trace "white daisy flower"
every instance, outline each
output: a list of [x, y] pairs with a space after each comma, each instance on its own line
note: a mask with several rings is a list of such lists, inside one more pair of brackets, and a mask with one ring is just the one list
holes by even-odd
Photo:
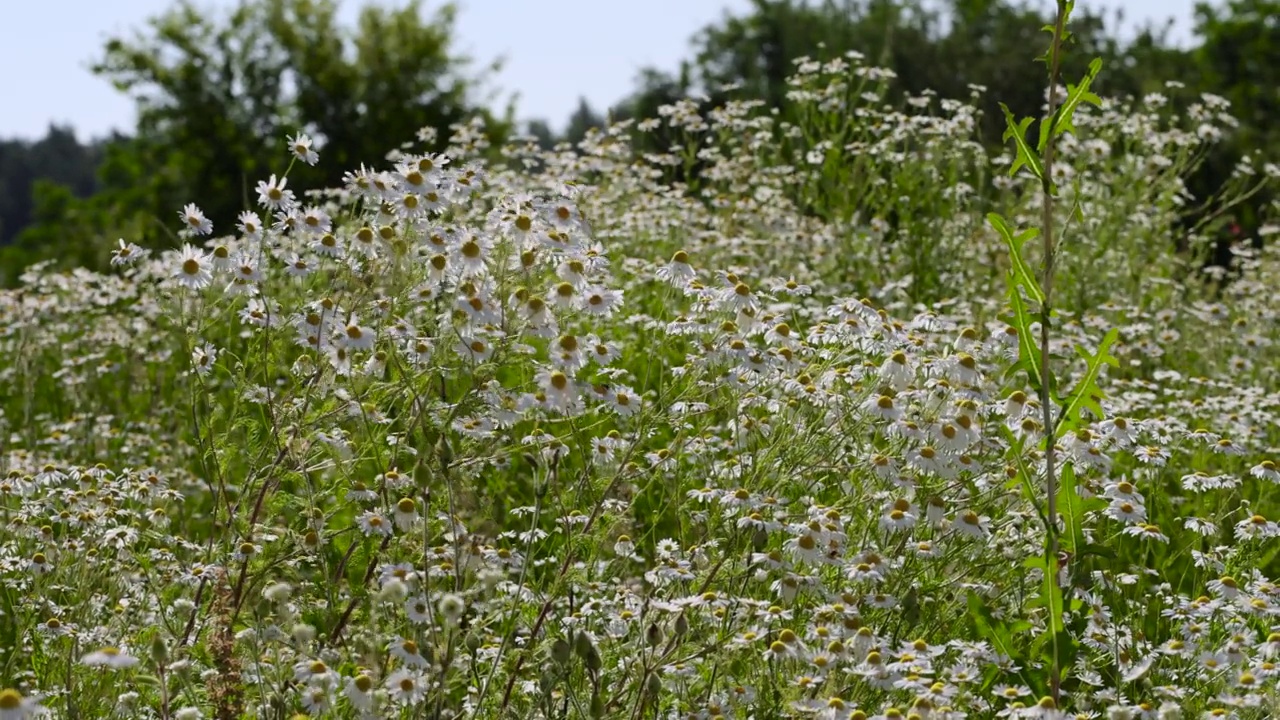
[[185, 230], [195, 235], [207, 235], [211, 233], [213, 228], [211, 221], [208, 220], [200, 209], [193, 203], [189, 203], [178, 214], [183, 221]]
[[119, 669], [131, 667], [137, 664], [139, 660], [116, 647], [105, 647], [81, 657], [81, 663], [85, 665], [115, 669]]
[[389, 676], [385, 685], [392, 702], [402, 706], [411, 706], [420, 703], [425, 696], [427, 689], [427, 682], [425, 676], [415, 670], [405, 667], [396, 671]]
[[193, 246], [185, 244], [177, 260], [177, 265], [172, 274], [179, 284], [189, 289], [198, 290], [209, 286], [212, 282], [211, 262], [208, 256]]
[[289, 149], [295, 158], [313, 166], [318, 162], [319, 157], [312, 147], [313, 141], [307, 134], [299, 132], [295, 136], [288, 138]]

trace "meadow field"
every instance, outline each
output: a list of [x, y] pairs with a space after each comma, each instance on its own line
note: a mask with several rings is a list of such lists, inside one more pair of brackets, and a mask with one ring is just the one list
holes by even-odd
[[1233, 209], [1280, 179], [1280, 167], [1247, 158], [1212, 196], [1192, 196], [1184, 181], [1235, 121], [1227, 101], [1177, 86], [1140, 98], [1111, 98], [1087, 76], [1046, 83], [1047, 123], [1010, 121], [1003, 152], [975, 141], [985, 90], [963, 102], [925, 95], [887, 104], [890, 75], [854, 53], [797, 63], [789, 97], [804, 111], [786, 121], [751, 97], [710, 109], [685, 101], [548, 151], [525, 139], [492, 148], [480, 122], [455, 125], [445, 154], [421, 152], [432, 130], [349, 172], [344, 188], [294, 187], [289, 172], [325, 150], [303, 133], [280, 138], [277, 174], [260, 178], [236, 227], [212, 227], [196, 199], [171, 214], [176, 249], [150, 252], [122, 238], [107, 273], [34, 266], [0, 300], [0, 718], [744, 718], [1266, 718], [1278, 715], [1280, 400], [1280, 249], [1268, 220], [1246, 236], [1224, 231]]

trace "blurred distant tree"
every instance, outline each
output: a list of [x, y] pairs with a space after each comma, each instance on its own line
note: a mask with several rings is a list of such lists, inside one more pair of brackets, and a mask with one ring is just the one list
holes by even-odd
[[[642, 69], [637, 80], [638, 87], [625, 99], [608, 113], [613, 120], [641, 120], [658, 117], [660, 107], [674, 103], [689, 96], [691, 91], [691, 62], [683, 62], [678, 76], [651, 68]], [[681, 142], [677, 134], [665, 125], [649, 133], [638, 133], [634, 135], [634, 146], [642, 152], [656, 151], [665, 152]], [[709, 99], [713, 105], [723, 100], [725, 96], [717, 95]]]
[[[227, 224], [246, 204], [255, 182], [284, 167], [285, 136], [301, 130], [310, 133], [320, 145], [320, 163], [314, 168], [295, 168], [298, 185], [337, 184], [345, 170], [382, 161], [387, 152], [414, 139], [419, 128], [432, 127], [440, 131], [434, 150], [446, 144], [449, 126], [478, 112], [476, 92], [485, 75], [466, 75], [470, 60], [454, 54], [451, 45], [456, 8], [448, 4], [424, 19], [421, 1], [413, 0], [396, 9], [374, 4], [363, 7], [355, 28], [344, 27], [337, 21], [337, 0], [244, 0], [223, 20], [182, 0], [173, 10], [151, 21], [149, 31], [128, 39], [112, 38], [95, 70], [138, 101], [138, 150], [170, 171], [180, 184], [165, 196], [163, 209], [175, 212], [185, 202], [197, 202], [217, 224]], [[505, 119], [490, 118], [492, 128], [501, 135], [509, 126]]]
[[637, 79], [637, 87], [629, 97], [612, 109], [611, 114], [616, 120], [630, 119], [639, 120], [658, 117], [658, 109], [663, 105], [671, 104], [689, 95], [691, 88], [691, 63], [684, 62], [678, 76], [651, 68], [642, 69]]
[[[68, 208], [87, 199], [101, 187], [96, 175], [109, 146], [109, 139], [81, 144], [70, 127], [51, 126], [44, 138], [34, 141], [16, 140], [0, 141], [0, 286], [12, 284], [24, 266], [46, 255], [32, 251], [32, 244], [21, 241], [22, 234], [33, 222], [56, 221], [56, 208]], [[64, 237], [51, 232], [60, 247]]]
[[1193, 52], [1196, 69], [1200, 74], [1195, 83], [1201, 88], [1224, 97], [1232, 103], [1232, 113], [1242, 125], [1235, 137], [1242, 146], [1252, 147], [1273, 146], [1280, 138], [1280, 127], [1275, 121], [1280, 115], [1280, 0], [1229, 0], [1222, 4], [1197, 3], [1195, 32], [1202, 41]]
[[49, 127], [45, 137], [35, 141], [12, 140], [0, 141], [0, 247], [11, 243], [21, 229], [30, 222], [33, 209], [33, 186], [38, 179], [64, 184], [74, 196], [86, 197], [98, 188], [94, 173], [102, 155], [101, 143], [80, 144], [71, 128], [53, 125]]
[[525, 134], [535, 138], [537, 145], [544, 150], [553, 148], [558, 141], [556, 134], [546, 120], [536, 119], [527, 122], [525, 128]]
[[[612, 113], [617, 117], [656, 118], [658, 107], [683, 98], [697, 99], [703, 113], [733, 98], [761, 99], [781, 120], [800, 121], [787, 95], [800, 57], [821, 61], [856, 54], [860, 64], [888, 69], [896, 76], [884, 101], [895, 104], [905, 94], [920, 95], [928, 91], [946, 98], [969, 100], [973, 85], [982, 85], [980, 139], [993, 148], [1001, 145], [1006, 122], [996, 102], [1005, 102], [1017, 116], [1037, 116], [1043, 104], [1045, 67], [1030, 60], [1047, 45], [1042, 28], [1048, 18], [1041, 7], [1007, 0], [752, 0], [748, 13], [725, 16], [694, 36], [692, 57], [682, 66], [679, 77], [651, 70], [642, 73], [637, 91]], [[1103, 15], [1079, 9], [1072, 22], [1075, 46], [1066, 56], [1064, 78], [1079, 78], [1093, 57], [1103, 57], [1107, 93], [1136, 93], [1139, 83], [1125, 63], [1117, 62], [1125, 49], [1108, 31]], [[682, 140], [665, 125], [636, 137], [641, 149], [665, 151]], [[700, 161], [672, 168], [673, 179], [696, 183]], [[842, 213], [858, 212], [856, 205], [836, 203]], [[824, 215], [825, 200], [805, 210]], [[832, 181], [834, 193], [842, 183]]]
[[592, 108], [585, 97], [580, 97], [578, 107], [570, 117], [563, 138], [568, 142], [576, 144], [582, 140], [590, 129], [603, 127], [606, 119]]
[[[772, 107], [786, 109], [787, 78], [794, 73], [797, 57], [825, 60], [853, 51], [861, 54], [867, 63], [892, 70], [897, 76], [896, 89], [915, 95], [929, 89], [944, 97], [969, 98], [971, 84], [985, 85], [983, 136], [990, 142], [999, 144], [1005, 123], [995, 101], [1005, 101], [1017, 116], [1037, 114], [1043, 102], [1043, 67], [1028, 61], [1029, 49], [1044, 46], [1044, 13], [1033, 5], [1002, 0], [948, 0], [944, 3], [915, 0], [753, 0], [750, 13], [738, 16], [726, 15], [722, 22], [708, 26], [695, 36], [688, 86], [698, 88], [715, 98], [720, 87], [740, 87], [742, 96], [765, 99]], [[1103, 15], [1078, 7], [1072, 23], [1076, 46], [1067, 56], [1066, 77], [1082, 74], [1090, 59], [1103, 56], [1107, 86], [1112, 93], [1136, 92], [1138, 83], [1124, 62], [1114, 62], [1124, 51], [1118, 40], [1108, 32]], [[652, 86], [638, 89], [637, 96], [655, 91]], [[644, 99], [633, 99], [633, 104], [652, 104]]]
[[[1028, 60], [1046, 41], [1041, 29], [1048, 17], [1043, 3], [1009, 0], [752, 0], [747, 13], [725, 16], [693, 36], [691, 56], [678, 77], [654, 70], [644, 70], [632, 95], [612, 113], [617, 117], [656, 117], [658, 107], [688, 97], [704, 97], [703, 111], [732, 97], [760, 98], [787, 118], [787, 80], [800, 56], [823, 61], [852, 51], [861, 54], [864, 63], [893, 70], [895, 92], [917, 94], [929, 89], [944, 97], [968, 99], [971, 85], [983, 85], [981, 139], [991, 147], [1000, 146], [1005, 123], [996, 101], [1005, 102], [1016, 116], [1039, 116], [1044, 100], [1044, 67]], [[1280, 154], [1280, 68], [1280, 0], [1233, 0], [1196, 6], [1198, 47], [1182, 48], [1170, 41], [1171, 25], [1147, 23], [1134, 37], [1122, 41], [1117, 32], [1125, 7], [1117, 0], [1115, 13], [1077, 6], [1073, 19], [1073, 49], [1066, 54], [1065, 79], [1080, 77], [1091, 58], [1102, 57], [1104, 69], [1097, 83], [1098, 91], [1112, 97], [1167, 91], [1167, 82], [1180, 82], [1193, 102], [1202, 91], [1226, 96], [1241, 127], [1225, 142], [1215, 147], [1187, 183], [1192, 193], [1203, 200], [1222, 187], [1244, 153], [1255, 151], [1274, 161]], [[1233, 213], [1247, 232], [1259, 223], [1259, 211], [1272, 197], [1259, 194]], [[662, 129], [639, 139], [644, 149], [667, 149], [672, 139]], [[1188, 228], [1205, 218], [1188, 217]]]
[[98, 142], [95, 192], [86, 196], [57, 178], [37, 180], [31, 187], [32, 208], [29, 222], [16, 236], [11, 244], [0, 248], [0, 285], [12, 285], [25, 266], [35, 262], [52, 259], [64, 266], [104, 267], [117, 239], [173, 238], [172, 224], [147, 209], [154, 205], [153, 185], [156, 181], [155, 174], [136, 150], [134, 139], [117, 134]]
[[[1280, 0], [1228, 0], [1220, 3], [1198, 3], [1195, 10], [1195, 33], [1200, 42], [1189, 54], [1191, 61], [1180, 80], [1198, 91], [1212, 93], [1231, 101], [1230, 113], [1240, 123], [1223, 142], [1214, 147], [1199, 170], [1188, 181], [1188, 188], [1194, 196], [1203, 197], [1226, 181], [1245, 155], [1254, 155], [1264, 161], [1280, 162], [1280, 128], [1274, 120], [1280, 116]], [[1227, 248], [1240, 232], [1250, 236], [1265, 220], [1266, 209], [1278, 196], [1274, 190], [1264, 190], [1245, 204], [1220, 217], [1209, 228], [1218, 239], [1217, 258], [1224, 263], [1231, 258]]]
[[[85, 236], [57, 232], [61, 201], [46, 206], [26, 245], [52, 254], [46, 242], [112, 244], [120, 227], [144, 228], [143, 236], [128, 239], [154, 246], [170, 243], [177, 213], [186, 202], [196, 202], [215, 223], [215, 232], [231, 232], [236, 214], [251, 206], [256, 182], [286, 169], [286, 137], [301, 130], [314, 137], [321, 159], [315, 168], [297, 164], [289, 175], [292, 187], [327, 187], [339, 184], [344, 171], [383, 162], [387, 152], [415, 139], [420, 127], [439, 130], [434, 146], [415, 146], [436, 151], [447, 143], [450, 125], [481, 114], [498, 143], [510, 132], [511, 108], [498, 117], [481, 107], [488, 99], [477, 95], [496, 64], [472, 73], [470, 60], [452, 49], [456, 8], [449, 3], [427, 16], [419, 0], [411, 0], [394, 8], [372, 3], [361, 10], [355, 27], [345, 27], [337, 18], [338, 0], [242, 0], [227, 15], [199, 8], [189, 0], [183, 0], [131, 37], [110, 39], [93, 70], [137, 101], [138, 123], [134, 137], [120, 144], [109, 171], [117, 182], [105, 183], [102, 199], [76, 212], [104, 214], [99, 231]], [[138, 223], [139, 212], [150, 221]]]

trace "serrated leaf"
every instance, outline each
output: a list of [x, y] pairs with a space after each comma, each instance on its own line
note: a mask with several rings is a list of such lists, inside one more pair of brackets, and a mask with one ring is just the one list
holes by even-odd
[[1015, 326], [1018, 330], [1019, 338], [1019, 351], [1020, 359], [1024, 365], [1031, 385], [1038, 394], [1044, 382], [1042, 359], [1039, 354], [1039, 349], [1035, 344], [1031, 329], [1032, 317], [1019, 291], [1019, 286], [1011, 281], [1008, 295], [1014, 312]]
[[1017, 654], [1014, 649], [1011, 634], [1007, 625], [994, 617], [981, 598], [974, 591], [969, 591], [967, 598], [967, 605], [970, 617], [980, 636], [990, 641], [997, 650], [1007, 657], [1016, 658]]
[[1073, 554], [1085, 545], [1083, 528], [1084, 504], [1077, 488], [1077, 480], [1072, 465], [1063, 463], [1059, 479], [1057, 506], [1064, 525], [1064, 531], [1060, 539], [1063, 548]]
[[1099, 400], [1104, 395], [1096, 382], [1104, 364], [1115, 367], [1119, 365], [1119, 360], [1110, 354], [1109, 349], [1118, 337], [1118, 330], [1113, 328], [1104, 336], [1095, 355], [1090, 355], [1084, 348], [1077, 347], [1077, 351], [1087, 363], [1086, 373], [1078, 381], [1069, 396], [1068, 404], [1064, 407], [1057, 423], [1056, 434], [1072, 429], [1081, 423], [1081, 412], [1087, 408], [1099, 418], [1103, 413]]
[[1100, 58], [1095, 58], [1090, 64], [1087, 73], [1078, 85], [1068, 84], [1068, 93], [1061, 106], [1057, 108], [1052, 118], [1042, 121], [1037, 150], [1043, 152], [1051, 136], [1058, 136], [1065, 132], [1076, 134], [1072, 116], [1081, 103], [1088, 103], [1097, 107], [1101, 107], [1101, 99], [1088, 89], [1101, 70], [1102, 62]]
[[1029, 145], [1026, 139], [1027, 130], [1034, 119], [1029, 117], [1020, 122], [1016, 121], [1014, 116], [1005, 103], [999, 103], [1005, 116], [1007, 127], [1002, 140], [1006, 142], [1012, 140], [1015, 146], [1016, 154], [1013, 164], [1008, 173], [1013, 177], [1022, 166], [1028, 167], [1034, 176], [1043, 184], [1045, 180], [1042, 162], [1036, 150]]
[[1111, 560], [1117, 559], [1119, 555], [1112, 549], [1103, 545], [1090, 543], [1081, 547], [1077, 556], [1096, 556]]
[[[1036, 511], [1042, 523], [1047, 522], [1047, 516], [1037, 484], [1033, 480], [1031, 469], [1027, 466], [1023, 451], [1024, 444], [1022, 439], [1017, 437], [1007, 426], [1001, 426], [1001, 432], [1008, 444], [1007, 457], [1011, 457], [1017, 468], [1017, 476], [1013, 481], [1021, 485], [1028, 500]], [[1044, 563], [1042, 558], [1031, 558], [1027, 561]]]
[[1039, 305], [1044, 305], [1044, 294], [1034, 276], [1022, 253], [1022, 249], [1028, 241], [1039, 236], [1039, 230], [1035, 228], [1029, 228], [1015, 236], [1003, 218], [998, 213], [989, 213], [987, 217], [988, 221], [997, 232], [1001, 235], [1009, 249], [1015, 281], [1024, 286], [1029, 298]]

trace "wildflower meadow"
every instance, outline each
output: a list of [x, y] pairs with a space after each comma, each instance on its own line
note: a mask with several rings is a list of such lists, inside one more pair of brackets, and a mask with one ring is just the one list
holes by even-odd
[[[1044, 35], [1045, 104], [1041, 118], [1008, 117], [1003, 150], [976, 141], [986, 89], [961, 102], [926, 94], [888, 102], [894, 75], [855, 53], [799, 61], [789, 82], [794, 120], [747, 96], [714, 108], [686, 100], [545, 151], [527, 137], [492, 145], [480, 120], [453, 125], [446, 153], [423, 153], [431, 128], [350, 170], [342, 188], [296, 187], [289, 173], [326, 152], [303, 131], [280, 139], [276, 174], [260, 178], [234, 228], [211, 224], [196, 197], [170, 215], [175, 250], [149, 251], [122, 237], [107, 272], [30, 267], [0, 305], [0, 720], [35, 718], [792, 718], [914, 720], [965, 718], [1268, 718], [1280, 715], [1280, 475], [1279, 226], [1268, 220], [1215, 263], [1215, 221], [1280, 177], [1264, 158], [1246, 158], [1211, 196], [1192, 196], [1184, 181], [1235, 122], [1228, 102], [1171, 84], [1160, 95], [1110, 97], [1100, 62], [1083, 77], [1062, 77], [1071, 2]], [[659, 135], [676, 143], [654, 152], [638, 140]]]

